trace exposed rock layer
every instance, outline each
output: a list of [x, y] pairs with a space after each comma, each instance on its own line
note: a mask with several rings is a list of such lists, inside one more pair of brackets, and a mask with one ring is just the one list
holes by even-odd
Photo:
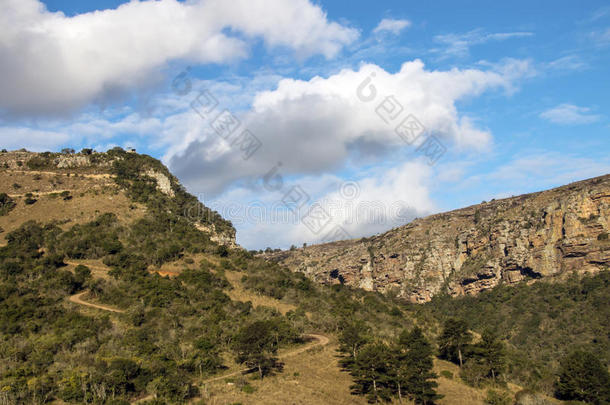
[[374, 237], [337, 242], [266, 255], [294, 270], [302, 272], [319, 282], [330, 284], [337, 283], [390, 293], [417, 302], [425, 302], [444, 290], [453, 295], [475, 294], [503, 283], [512, 284], [528, 279], [535, 279], [577, 272], [595, 272], [610, 265], [610, 243], [608, 239], [610, 211], [610, 174], [547, 191], [494, 201], [424, 218]]

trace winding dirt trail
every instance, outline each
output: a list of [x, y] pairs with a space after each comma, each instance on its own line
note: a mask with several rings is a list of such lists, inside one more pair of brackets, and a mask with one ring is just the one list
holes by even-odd
[[[315, 342], [291, 351], [282, 354], [278, 356], [279, 361], [297, 355], [319, 346], [325, 346], [329, 344], [330, 340], [327, 336], [316, 334], [307, 334], [303, 336], [317, 341]], [[252, 371], [251, 367], [242, 369], [201, 381], [199, 385], [203, 385], [233, 377]], [[154, 395], [150, 395], [132, 402], [133, 405], [154, 399]], [[191, 402], [199, 399], [201, 398], [194, 398]]]
[[[278, 359], [282, 360], [305, 352], [315, 347], [320, 346], [325, 346], [330, 342], [329, 338], [323, 335], [312, 334], [308, 334], [303, 337], [314, 339], [318, 341], [288, 352], [278, 356]], [[218, 376], [202, 381], [201, 384], [205, 384], [228, 378], [236, 376], [247, 372], [253, 370], [250, 368], [246, 368], [231, 373]]]
[[[281, 360], [301, 354], [314, 348], [319, 346], [321, 347], [329, 344], [330, 340], [327, 336], [318, 334], [305, 334], [304, 337], [315, 340], [316, 341], [302, 347], [289, 351], [278, 356], [278, 359]], [[125, 311], [107, 306], [88, 302], [81, 299], [81, 297], [89, 291], [85, 291], [73, 295], [69, 297], [69, 301], [76, 304], [116, 313], [124, 313]], [[202, 381], [201, 384], [206, 384], [243, 374], [252, 370], [249, 368], [245, 368], [236, 371], [211, 378]], [[132, 402], [132, 404], [136, 404], [153, 399], [152, 394]], [[77, 263], [69, 263], [73, 265]]]
[[96, 304], [88, 302], [82, 300], [81, 297], [89, 291], [85, 291], [73, 295], [69, 297], [69, 301], [73, 303], [94, 308], [98, 309], [112, 312], [117, 313], [123, 313], [126, 311], [99, 304]]

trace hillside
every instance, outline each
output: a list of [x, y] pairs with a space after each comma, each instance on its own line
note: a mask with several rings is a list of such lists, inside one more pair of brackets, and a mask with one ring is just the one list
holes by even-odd
[[[157, 159], [115, 148], [103, 154], [87, 150], [77, 154], [14, 152], [0, 153], [0, 376], [0, 404], [86, 403], [91, 404], [267, 403], [362, 404], [377, 399], [407, 403], [423, 396], [438, 404], [477, 404], [506, 402], [552, 404], [561, 360], [577, 347], [607, 362], [610, 345], [608, 330], [610, 285], [609, 272], [559, 280], [553, 289], [520, 283], [508, 293], [502, 286], [466, 300], [439, 295], [426, 305], [411, 304], [399, 298], [338, 283], [331, 285], [314, 283], [303, 274], [255, 256], [236, 245], [233, 225], [199, 203]], [[441, 338], [448, 318], [468, 319], [473, 338], [464, 344], [464, 368], [441, 355]], [[379, 353], [382, 357], [377, 394], [365, 375]], [[398, 371], [412, 373], [417, 363], [427, 378], [398, 387], [404, 382]], [[486, 342], [497, 350], [492, 374], [487, 366]], [[524, 311], [536, 314], [536, 319], [513, 315]], [[419, 362], [397, 360], [405, 356], [418, 356]], [[566, 335], [566, 324], [578, 329]], [[496, 333], [492, 340], [485, 340], [490, 330]]]
[[563, 276], [575, 271], [581, 273], [596, 273], [610, 264], [610, 174], [546, 191], [489, 202], [416, 220], [406, 225], [372, 237], [331, 243], [264, 255], [318, 282], [328, 284], [344, 284], [372, 291], [386, 292], [418, 303], [429, 301], [434, 296], [445, 292], [453, 296], [476, 294], [502, 284], [514, 284], [527, 280]]

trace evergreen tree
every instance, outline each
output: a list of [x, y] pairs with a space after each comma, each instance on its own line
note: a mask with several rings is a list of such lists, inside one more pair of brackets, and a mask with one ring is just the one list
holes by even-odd
[[462, 370], [461, 376], [468, 384], [475, 386], [479, 386], [485, 379], [492, 379], [495, 383], [500, 375], [503, 375], [506, 369], [506, 353], [504, 345], [498, 338], [496, 334], [488, 330], [483, 333], [481, 341], [474, 345], [470, 348], [467, 361]]
[[398, 393], [401, 400], [402, 398], [402, 386], [404, 383], [404, 389], [415, 402], [417, 404], [430, 404], [443, 397], [436, 393], [435, 388], [439, 385], [433, 380], [438, 377], [433, 371], [433, 347], [424, 336], [422, 331], [419, 327], [415, 327], [410, 333], [403, 332], [399, 339], [398, 346], [400, 355], [394, 358], [400, 362], [395, 366], [397, 381], [402, 383]]
[[463, 357], [465, 352], [468, 348], [472, 340], [472, 336], [468, 329], [468, 325], [465, 321], [458, 319], [450, 318], [445, 322], [444, 329], [439, 339], [439, 357], [460, 365], [461, 368], [464, 362]]
[[354, 363], [358, 355], [359, 350], [370, 341], [369, 335], [370, 333], [370, 329], [363, 321], [358, 321], [356, 322], [351, 322], [344, 324], [339, 335], [339, 350], [344, 356], [340, 363], [346, 369], [350, 369]]
[[473, 354], [484, 367], [485, 375], [488, 379], [490, 376], [495, 383], [497, 377], [505, 371], [506, 365], [506, 356], [504, 344], [499, 340], [496, 334], [488, 330], [483, 333], [481, 342], [477, 343], [475, 346]]
[[610, 403], [610, 374], [606, 366], [594, 355], [588, 352], [582, 351], [575, 351], [561, 361], [561, 366], [556, 386], [556, 394], [560, 399], [569, 400], [577, 400], [598, 405]]
[[237, 355], [236, 358], [237, 362], [257, 369], [261, 379], [275, 368], [281, 367], [276, 356], [277, 350], [276, 340], [273, 334], [273, 326], [270, 321], [255, 321], [239, 330], [235, 337], [234, 348]]
[[370, 402], [378, 403], [380, 400], [387, 401], [391, 398], [392, 394], [391, 363], [391, 354], [389, 349], [384, 343], [374, 343], [364, 346], [358, 355], [352, 367], [351, 373], [354, 378], [354, 383], [351, 387], [354, 394], [362, 395], [366, 395]]

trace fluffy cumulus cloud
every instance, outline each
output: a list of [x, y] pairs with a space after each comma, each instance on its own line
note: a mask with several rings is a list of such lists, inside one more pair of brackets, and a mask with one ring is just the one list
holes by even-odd
[[571, 104], [564, 103], [540, 113], [540, 117], [552, 123], [562, 125], [573, 125], [590, 124], [599, 121], [601, 117], [592, 113], [589, 107], [581, 107]]
[[[298, 186], [309, 195], [310, 201], [300, 212], [292, 213], [282, 202], [282, 192], [271, 192], [262, 188], [234, 188], [218, 199], [206, 201], [206, 203], [232, 221], [238, 230], [238, 242], [244, 246], [254, 249], [263, 249], [268, 246], [288, 248], [291, 244], [313, 243], [366, 236], [405, 224], [415, 218], [431, 213], [436, 209], [429, 195], [428, 189], [432, 176], [433, 169], [422, 161], [405, 162], [389, 167], [380, 167], [371, 172], [355, 174], [352, 180], [346, 180], [334, 175], [307, 176], [291, 181], [290, 186]], [[328, 216], [328, 221], [319, 229], [309, 228], [301, 218], [305, 217], [310, 208], [319, 205]]]
[[404, 19], [393, 19], [383, 18], [379, 23], [373, 31], [375, 33], [379, 33], [388, 32], [396, 35], [411, 25], [411, 21]]
[[195, 139], [180, 150], [175, 149], [166, 159], [182, 180], [192, 188], [214, 194], [219, 192], [235, 182], [254, 177], [259, 178], [279, 162], [284, 176], [322, 173], [342, 168], [350, 162], [362, 163], [362, 159], [380, 159], [395, 150], [417, 144], [406, 131], [402, 139], [395, 130], [410, 116], [414, 117], [425, 127], [427, 135], [434, 135], [444, 143], [460, 150], [485, 150], [491, 143], [491, 134], [483, 128], [477, 128], [473, 120], [459, 113], [455, 105], [461, 99], [478, 95], [489, 89], [513, 89], [519, 71], [524, 75], [528, 68], [517, 61], [507, 61], [505, 65], [487, 70], [472, 69], [441, 71], [428, 71], [420, 60], [404, 63], [399, 71], [392, 73], [372, 64], [363, 65], [357, 70], [346, 69], [328, 77], [315, 77], [310, 80], [283, 79], [279, 82], [276, 89], [257, 93], [250, 110], [240, 116], [241, 124], [235, 135], [246, 128], [259, 139], [262, 145], [253, 156], [246, 160], [230, 136], [227, 142], [210, 129], [210, 125], [198, 117], [196, 125], [190, 132]]
[[179, 59], [195, 63], [224, 63], [248, 56], [250, 39], [261, 38], [267, 46], [292, 49], [299, 58], [319, 54], [329, 58], [335, 56], [343, 46], [352, 42], [359, 35], [356, 30], [328, 20], [322, 9], [306, 0], [285, 1], [281, 0], [198, 0], [187, 2], [172, 0], [146, 1], [132, 1], [114, 9], [92, 12], [69, 17], [60, 12], [49, 12], [39, 0], [4, 0], [0, 17], [0, 110], [17, 115], [61, 113], [77, 109], [91, 102], [115, 97], [127, 89], [146, 85], [159, 78], [159, 71], [170, 61]]

